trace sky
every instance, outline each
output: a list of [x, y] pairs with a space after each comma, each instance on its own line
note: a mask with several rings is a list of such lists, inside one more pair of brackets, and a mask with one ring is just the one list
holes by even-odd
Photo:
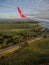
[[25, 14], [25, 15], [30, 17], [33, 18], [44, 19], [49, 20], [49, 0], [0, 0], [0, 19], [5, 18], [7, 19], [20, 18], [20, 16], [17, 10], [17, 6], [19, 6]]

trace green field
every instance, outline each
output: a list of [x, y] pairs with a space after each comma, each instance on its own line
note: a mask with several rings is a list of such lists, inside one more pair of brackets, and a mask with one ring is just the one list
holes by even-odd
[[33, 43], [28, 44], [28, 46], [25, 46], [18, 50], [4, 56], [0, 57], [0, 65], [49, 65], [49, 36], [48, 38], [44, 38], [38, 41], [33, 42]]
[[[37, 26], [40, 27], [38, 24], [39, 24], [33, 21], [31, 24], [30, 22], [25, 22], [24, 20], [23, 22], [20, 21], [20, 22], [19, 21], [15, 21], [13, 20], [13, 21], [11, 20], [11, 21], [10, 20], [9, 21], [7, 20], [7, 21], [0, 21], [0, 32], [8, 32], [12, 30], [14, 30], [15, 31], [16, 29], [21, 29], [22, 31], [23, 29], [30, 29], [35, 27], [37, 27]], [[12, 21], [12, 22], [11, 21]]]
[[[18, 50], [4, 56], [0, 57], [0, 65], [49, 65], [49, 29], [44, 29], [44, 31], [40, 31], [44, 28], [37, 23], [35, 22], [24, 22], [26, 23], [22, 22], [7, 22], [3, 21], [5, 22], [0, 22], [0, 49], [3, 49], [10, 46], [15, 45], [19, 43], [24, 42], [24, 46], [23, 46]], [[29, 42], [25, 42], [27, 41], [35, 38], [39, 38], [37, 37], [43, 38], [41, 40], [30, 43], [31, 44], [25, 44]]]

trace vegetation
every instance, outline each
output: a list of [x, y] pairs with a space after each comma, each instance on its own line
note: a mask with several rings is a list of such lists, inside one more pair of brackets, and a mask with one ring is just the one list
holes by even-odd
[[[29, 22], [31, 21], [25, 22], [16, 22], [16, 20], [12, 22], [10, 19], [10, 21], [0, 22], [0, 49], [5, 48], [12, 45], [17, 44], [21, 42], [24, 42], [24, 45], [18, 50], [4, 56], [1, 56], [0, 59], [0, 65], [49, 65], [49, 29], [42, 29], [44, 28], [37, 24], [39, 23], [36, 22], [31, 22], [33, 21]], [[37, 37], [42, 37], [42, 39], [37, 41], [37, 39], [35, 42], [28, 44], [27, 40], [28, 42], [28, 40], [36, 38]]]
[[38, 33], [40, 33], [42, 28], [42, 27], [37, 24], [39, 23], [33, 22], [14, 22], [16, 21], [12, 22], [2, 22], [4, 21], [0, 22], [0, 49], [3, 48], [5, 48], [11, 45], [16, 44], [22, 42], [23, 42], [30, 39], [38, 36]]
[[49, 65], [49, 36], [48, 38], [44, 38], [38, 41], [36, 41], [27, 45], [25, 41], [26, 46], [24, 46], [20, 49], [11, 53], [4, 56], [0, 57], [0, 65]]

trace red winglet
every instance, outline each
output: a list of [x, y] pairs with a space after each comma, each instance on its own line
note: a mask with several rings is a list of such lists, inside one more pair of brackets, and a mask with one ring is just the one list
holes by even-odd
[[17, 7], [19, 13], [22, 18], [26, 17], [19, 7]]

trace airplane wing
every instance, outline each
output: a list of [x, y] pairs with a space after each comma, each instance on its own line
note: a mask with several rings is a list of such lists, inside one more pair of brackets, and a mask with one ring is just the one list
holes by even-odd
[[26, 17], [22, 11], [18, 6], [17, 8], [19, 13], [22, 18], [25, 18]]

